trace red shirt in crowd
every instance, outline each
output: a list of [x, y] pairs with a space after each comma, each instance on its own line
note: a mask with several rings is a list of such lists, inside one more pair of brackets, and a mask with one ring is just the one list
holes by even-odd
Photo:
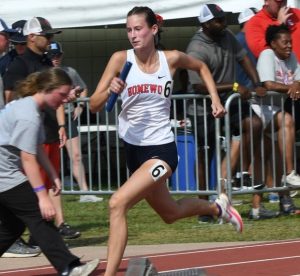
[[[259, 55], [264, 49], [268, 48], [265, 41], [265, 34], [266, 30], [269, 25], [278, 25], [280, 24], [275, 17], [274, 19], [264, 8], [254, 16], [248, 21], [245, 27], [246, 39], [249, 48], [257, 59]], [[292, 35], [293, 51], [296, 55], [299, 62], [300, 62], [300, 9], [290, 8], [289, 12], [292, 13], [288, 20], [287, 24], [289, 27]]]

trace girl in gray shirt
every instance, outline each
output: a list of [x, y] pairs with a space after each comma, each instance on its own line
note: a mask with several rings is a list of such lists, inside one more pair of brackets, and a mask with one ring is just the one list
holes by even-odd
[[55, 110], [63, 103], [69, 102], [72, 81], [62, 69], [54, 68], [45, 71], [32, 74], [17, 86], [17, 91], [22, 98], [7, 105], [0, 113], [0, 232], [0, 257], [24, 231], [26, 225], [41, 249], [60, 275], [88, 275], [98, 266], [98, 259], [82, 265], [79, 258], [70, 253], [63, 241], [61, 236], [53, 225], [51, 221], [55, 215], [55, 209], [48, 195], [40, 174], [40, 164], [53, 180], [55, 193], [59, 194], [61, 187], [60, 179], [42, 149], [44, 134], [40, 111], [47, 106]]

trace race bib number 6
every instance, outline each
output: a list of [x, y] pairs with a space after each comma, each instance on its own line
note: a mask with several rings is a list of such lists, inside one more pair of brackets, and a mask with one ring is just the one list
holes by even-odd
[[167, 173], [167, 170], [162, 161], [158, 161], [150, 168], [149, 172], [154, 181], [156, 181], [160, 179], [161, 177]]

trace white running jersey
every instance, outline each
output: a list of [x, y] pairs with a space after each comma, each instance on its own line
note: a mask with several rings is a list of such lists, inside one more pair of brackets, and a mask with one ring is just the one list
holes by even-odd
[[174, 141], [174, 135], [171, 129], [170, 120], [170, 110], [173, 82], [165, 55], [162, 51], [158, 51], [160, 65], [158, 71], [152, 74], [148, 74], [141, 71], [136, 62], [133, 49], [127, 51], [127, 60], [133, 63], [126, 80], [127, 86], [121, 94], [122, 104], [122, 110], [119, 115], [119, 137], [130, 144], [143, 146], [148, 145], [156, 145], [169, 143]]

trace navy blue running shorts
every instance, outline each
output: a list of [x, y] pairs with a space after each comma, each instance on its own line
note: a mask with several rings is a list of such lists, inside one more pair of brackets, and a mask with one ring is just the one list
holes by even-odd
[[130, 144], [124, 141], [125, 146], [126, 158], [126, 163], [129, 170], [131, 174], [137, 170], [143, 163], [150, 159], [158, 159], [163, 161], [167, 163], [170, 167], [173, 173], [176, 169], [178, 164], [178, 158], [177, 147], [175, 142], [173, 142], [166, 144], [150, 146], [139, 146]]

